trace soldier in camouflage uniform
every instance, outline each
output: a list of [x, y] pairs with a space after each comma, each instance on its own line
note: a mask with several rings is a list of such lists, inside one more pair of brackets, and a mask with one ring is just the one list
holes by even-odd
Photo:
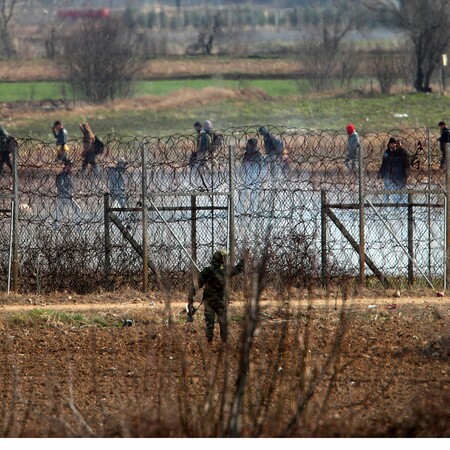
[[[204, 317], [206, 326], [205, 333], [208, 342], [212, 342], [214, 333], [214, 325], [216, 315], [220, 328], [220, 334], [222, 342], [226, 342], [228, 333], [227, 326], [227, 304], [224, 296], [224, 292], [226, 280], [226, 252], [222, 250], [214, 253], [210, 266], [206, 267], [200, 272], [198, 284], [199, 288], [205, 287], [203, 294], [204, 312]], [[244, 267], [244, 263], [242, 259], [238, 264], [231, 269], [230, 275], [234, 276], [242, 272]], [[192, 305], [195, 294], [195, 288], [194, 286], [190, 299]]]

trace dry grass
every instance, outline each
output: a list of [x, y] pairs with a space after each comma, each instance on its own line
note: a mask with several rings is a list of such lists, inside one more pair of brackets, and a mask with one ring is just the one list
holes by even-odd
[[[239, 74], [252, 75], [259, 77], [270, 76], [286, 76], [295, 75], [298, 71], [298, 62], [293, 59], [266, 58], [262, 59], [234, 58], [222, 58], [211, 56], [213, 57], [188, 57], [161, 59], [152, 60], [145, 63], [140, 74], [141, 79], [169, 78], [203, 76], [214, 76], [218, 77], [228, 75], [238, 76]], [[56, 65], [48, 60], [12, 60], [3, 62], [0, 66], [0, 81], [43, 81], [61, 79], [61, 74]]]
[[[270, 97], [263, 91], [259, 89], [234, 90], [214, 87], [208, 87], [203, 89], [196, 90], [187, 88], [176, 91], [163, 96], [157, 96], [147, 95], [136, 98], [120, 99], [104, 104], [96, 105], [81, 101], [75, 103], [69, 102], [61, 107], [57, 114], [63, 113], [66, 122], [72, 119], [76, 120], [80, 116], [89, 116], [102, 115], [106, 108], [109, 112], [143, 111], [163, 111], [167, 109], [173, 109], [195, 105], [198, 106], [216, 103], [226, 100], [244, 100], [249, 99], [266, 100]], [[36, 116], [38, 110], [40, 114], [54, 116], [56, 112], [52, 109], [47, 110], [40, 108], [40, 102], [17, 102], [13, 104], [0, 104], [0, 114], [14, 121], [17, 126], [23, 120], [29, 120]]]

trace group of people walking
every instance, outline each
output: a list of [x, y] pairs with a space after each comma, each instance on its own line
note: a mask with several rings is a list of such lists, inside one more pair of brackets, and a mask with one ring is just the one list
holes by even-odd
[[[387, 142], [387, 146], [383, 154], [381, 164], [378, 171], [378, 178], [383, 180], [385, 193], [384, 198], [385, 203], [390, 202], [392, 196], [392, 203], [401, 203], [405, 202], [405, 194], [399, 191], [405, 190], [412, 165], [412, 157], [408, 151], [404, 146], [402, 139], [394, 137], [390, 137]], [[353, 124], [349, 123], [346, 127], [346, 131], [348, 136], [346, 157], [344, 162], [347, 168], [352, 171], [356, 171], [359, 166], [359, 158], [361, 147], [359, 136]], [[446, 167], [446, 155], [447, 147], [450, 141], [450, 132], [443, 120], [438, 125], [440, 132], [439, 142], [441, 154], [440, 165], [441, 169]]]
[[[72, 176], [74, 162], [71, 157], [68, 144], [68, 134], [61, 121], [55, 121], [51, 129], [56, 141], [56, 155], [55, 160], [62, 162], [62, 169], [56, 176], [55, 182], [56, 192], [56, 223], [72, 211], [77, 217], [81, 218], [82, 209], [74, 197], [74, 186]], [[82, 154], [81, 173], [85, 174], [89, 165], [94, 175], [99, 175], [99, 170], [96, 159], [104, 151], [104, 145], [100, 138], [95, 135], [86, 121], [78, 125], [83, 135], [82, 140], [83, 147]], [[108, 190], [111, 196], [111, 203], [116, 204], [121, 208], [125, 208], [127, 204], [126, 186], [124, 174], [128, 164], [122, 156], [116, 162], [114, 166], [107, 168], [107, 182]], [[12, 171], [11, 155], [17, 147], [17, 141], [0, 125], [0, 176], [5, 164]]]
[[[284, 173], [290, 167], [291, 162], [282, 139], [269, 132], [266, 127], [259, 127], [258, 135], [248, 139], [243, 150], [242, 164], [244, 184], [254, 191], [258, 189], [263, 168], [276, 180], [279, 173]], [[378, 172], [378, 177], [383, 180], [385, 193], [384, 201], [388, 202], [392, 199], [394, 203], [404, 202], [405, 194], [400, 192], [406, 188], [411, 166], [411, 156], [400, 138], [389, 137]], [[189, 166], [199, 179], [203, 188], [209, 189], [212, 180], [212, 173], [214, 166], [214, 156], [223, 143], [223, 136], [214, 130], [211, 121], [207, 120], [203, 124], [195, 122], [195, 148], [189, 159]], [[56, 161], [61, 161], [63, 166], [61, 171], [56, 177], [57, 205], [57, 220], [62, 216], [64, 208], [69, 207], [79, 216], [81, 208], [74, 199], [74, 191], [72, 179], [73, 161], [70, 154], [67, 131], [60, 121], [55, 121], [52, 127], [52, 132], [56, 140]], [[85, 174], [89, 166], [95, 176], [99, 174], [97, 158], [103, 151], [105, 144], [96, 136], [87, 122], [83, 122], [78, 125], [82, 133], [81, 173]], [[125, 208], [127, 204], [126, 185], [124, 176], [127, 164], [124, 158], [119, 158], [113, 166], [107, 169], [108, 188], [112, 198], [112, 203], [116, 202], [121, 208]], [[359, 164], [359, 155], [361, 148], [360, 138], [353, 124], [349, 123], [345, 128], [348, 136], [347, 151], [344, 163], [349, 170], [356, 172]], [[0, 175], [4, 172], [4, 165], [12, 171], [11, 155], [17, 147], [17, 141], [0, 125]], [[438, 124], [440, 131], [439, 143], [441, 152], [440, 167], [446, 168], [446, 149], [450, 141], [450, 132], [443, 120]], [[261, 137], [263, 149], [259, 148], [259, 135]]]

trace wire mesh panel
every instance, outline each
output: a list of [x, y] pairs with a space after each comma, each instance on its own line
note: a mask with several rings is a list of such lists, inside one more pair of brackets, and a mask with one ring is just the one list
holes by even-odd
[[[359, 168], [345, 165], [348, 135], [340, 132], [273, 127], [266, 125], [217, 131], [210, 151], [198, 158], [198, 135], [176, 135], [164, 137], [127, 137], [114, 134], [104, 137], [105, 150], [94, 158], [94, 163], [86, 164], [81, 139], [68, 142], [68, 154], [73, 164], [68, 175], [67, 190], [62, 192], [60, 178], [64, 168], [53, 145], [30, 138], [19, 139], [20, 287], [30, 291], [70, 289], [85, 291], [103, 286], [105, 279], [105, 227], [104, 194], [108, 192], [110, 205], [124, 229], [109, 224], [110, 279], [115, 287], [125, 284], [140, 286], [142, 275], [142, 259], [131, 242], [143, 247], [142, 208], [144, 191], [148, 194], [146, 215], [149, 257], [174, 288], [184, 288], [190, 278], [191, 264], [186, 252], [194, 256], [200, 266], [207, 265], [214, 250], [228, 245], [229, 227], [234, 226], [237, 256], [248, 247], [256, 257], [264, 246], [269, 246], [268, 281], [303, 286], [321, 274], [322, 252], [326, 250], [328, 276], [357, 275], [359, 268], [358, 254], [353, 245], [331, 220], [325, 223], [326, 243], [324, 249], [322, 192], [326, 192], [326, 200], [338, 220], [355, 241], [359, 243]], [[441, 279], [444, 269], [444, 231], [445, 173], [439, 166], [441, 156], [438, 143], [425, 128], [362, 134], [360, 138], [363, 163], [365, 206], [365, 253], [387, 277], [405, 277], [411, 269], [411, 256], [416, 276], [419, 268], [429, 277]], [[412, 208], [407, 204], [387, 206], [383, 184], [378, 175], [384, 151], [391, 136], [401, 139], [412, 158], [412, 166], [406, 187], [412, 196]], [[8, 240], [3, 239], [0, 253], [4, 282], [8, 251]], [[11, 191], [10, 175], [4, 170], [0, 178], [0, 189]], [[2, 217], [0, 232], [5, 239], [9, 232], [9, 221]], [[232, 200], [227, 194], [233, 186]], [[230, 217], [230, 204], [234, 208]]]

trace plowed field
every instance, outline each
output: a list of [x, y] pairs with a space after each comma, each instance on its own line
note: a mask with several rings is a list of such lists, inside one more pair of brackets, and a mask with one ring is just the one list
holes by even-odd
[[[447, 299], [424, 295], [417, 297], [373, 297], [348, 300], [292, 298], [264, 295], [257, 326], [250, 349], [249, 371], [245, 371], [242, 334], [247, 325], [245, 303], [242, 298], [235, 298], [229, 308], [230, 330], [228, 345], [220, 344], [217, 328], [214, 342], [208, 346], [203, 335], [203, 307], [198, 311], [193, 324], [186, 324], [182, 297], [172, 296], [170, 306], [157, 296], [128, 291], [116, 294], [73, 296], [67, 294], [39, 297], [14, 296], [0, 298], [0, 394], [1, 402], [0, 431], [4, 437], [106, 437], [289, 436], [300, 437], [373, 436], [450, 436], [450, 304]], [[238, 386], [243, 386], [243, 396], [239, 396]], [[128, 318], [132, 326], [122, 326]]]

